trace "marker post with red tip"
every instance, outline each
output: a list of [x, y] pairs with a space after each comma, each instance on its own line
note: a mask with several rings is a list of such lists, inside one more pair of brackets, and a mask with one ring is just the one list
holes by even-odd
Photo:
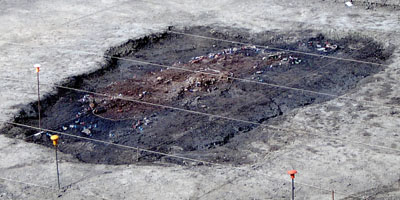
[[36, 69], [37, 79], [37, 87], [38, 103], [38, 125], [40, 132], [41, 130], [41, 115], [40, 98], [40, 89], [39, 85], [40, 87], [39, 80], [39, 74], [41, 65], [39, 64], [35, 64], [34, 67]]
[[295, 170], [291, 170], [287, 172], [291, 177], [292, 181], [292, 200], [294, 200], [294, 195], [295, 197], [294, 193], [295, 188], [294, 185], [295, 174], [298, 172]]

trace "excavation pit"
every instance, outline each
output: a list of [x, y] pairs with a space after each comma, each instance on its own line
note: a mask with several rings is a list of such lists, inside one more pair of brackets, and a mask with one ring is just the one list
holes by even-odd
[[[269, 145], [269, 151], [275, 151], [294, 141], [293, 134], [265, 127], [273, 122], [275, 126], [284, 120], [283, 116], [297, 108], [330, 100], [355, 88], [359, 81], [384, 69], [383, 66], [369, 63], [384, 63], [391, 54], [371, 39], [349, 36], [338, 39], [330, 39], [322, 35], [308, 31], [284, 34], [269, 32], [258, 34], [250, 34], [242, 30], [212, 29], [208, 27], [195, 27], [177, 31], [187, 33], [186, 35], [178, 34], [174, 30], [129, 41], [120, 46], [111, 48], [105, 56], [109, 64], [96, 72], [73, 78], [65, 85], [79, 90], [71, 90], [64, 88], [58, 88], [58, 94], [46, 98], [43, 102], [42, 127], [48, 129], [66, 133], [71, 135], [61, 135], [59, 148], [62, 152], [71, 154], [83, 162], [109, 164], [149, 163], [205, 164], [192, 160], [186, 160], [178, 157], [185, 157], [210, 162], [240, 164], [251, 163], [252, 159], [247, 156], [249, 151], [253, 151], [250, 144], [256, 140]], [[7, 126], [7, 133], [11, 136], [30, 137], [26, 140], [51, 147], [49, 132], [34, 136], [37, 131], [16, 126]], [[31, 113], [26, 109], [21, 111], [15, 122], [37, 126], [36, 103], [31, 103]], [[196, 37], [190, 34], [201, 35], [218, 39], [214, 40]], [[227, 42], [227, 40], [238, 41], [238, 43]], [[140, 148], [140, 153], [136, 154], [136, 148]], [[353, 59], [365, 62], [352, 62]]]

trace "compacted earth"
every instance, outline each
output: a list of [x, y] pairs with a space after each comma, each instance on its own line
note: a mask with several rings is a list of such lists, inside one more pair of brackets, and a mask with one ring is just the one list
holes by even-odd
[[[120, 46], [111, 48], [105, 55], [109, 62], [104, 68], [98, 71], [69, 79], [65, 86], [84, 90], [88, 92], [58, 88], [58, 94], [47, 97], [42, 103], [42, 127], [78, 136], [149, 150], [211, 162], [240, 164], [253, 162], [246, 155], [246, 143], [256, 140], [268, 142], [276, 130], [270, 129], [271, 135], [258, 133], [257, 128], [271, 123], [278, 124], [289, 111], [307, 105], [324, 102], [355, 88], [358, 82], [366, 77], [383, 70], [383, 66], [369, 63], [383, 63], [391, 54], [371, 39], [352, 36], [336, 39], [326, 38], [323, 34], [292, 33], [278, 35], [272, 32], [252, 35], [243, 30], [207, 31], [210, 27], [194, 27], [181, 30], [187, 35], [177, 34], [173, 28], [166, 32], [128, 41]], [[137, 154], [132, 154], [135, 150], [69, 136], [61, 135], [60, 151], [73, 155], [83, 162], [112, 164], [147, 163], [169, 162], [181, 164], [189, 164], [182, 159], [141, 151]], [[46, 132], [41, 133], [20, 127], [6, 126], [7, 132], [10, 136], [25, 138], [29, 141], [50, 146], [49, 136], [54, 133]], [[37, 126], [37, 101], [21, 111], [14, 121]], [[280, 142], [270, 146], [270, 151], [275, 151], [283, 147], [293, 139], [286, 135]], [[222, 40], [211, 40], [195, 37], [189, 34], [208, 36]], [[368, 62], [349, 62], [349, 58]], [[204, 164], [198, 161], [190, 164]], [[246, 43], [258, 44], [255, 47]], [[225, 40], [239, 41], [234, 43]]]

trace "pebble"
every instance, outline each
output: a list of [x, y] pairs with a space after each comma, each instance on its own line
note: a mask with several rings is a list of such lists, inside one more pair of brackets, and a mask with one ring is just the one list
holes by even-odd
[[69, 125], [70, 128], [77, 128], [77, 126], [75, 125]]
[[85, 128], [81, 131], [87, 135], [90, 135], [91, 133], [91, 131], [87, 128]]
[[93, 109], [95, 108], [95, 104], [94, 103], [90, 103], [89, 106], [92, 110]]

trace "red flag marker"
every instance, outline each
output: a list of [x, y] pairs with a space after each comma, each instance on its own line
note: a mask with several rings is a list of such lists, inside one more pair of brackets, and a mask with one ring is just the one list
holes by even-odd
[[289, 170], [287, 173], [291, 176], [292, 182], [292, 200], [294, 200], [294, 191], [295, 189], [294, 184], [295, 174], [298, 172], [295, 170]]
[[34, 66], [36, 70], [36, 73], [39, 73], [41, 65], [39, 64], [35, 64]]

